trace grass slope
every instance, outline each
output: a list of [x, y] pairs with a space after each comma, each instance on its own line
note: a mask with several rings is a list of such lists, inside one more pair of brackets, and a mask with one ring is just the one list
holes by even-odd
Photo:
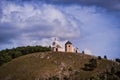
[[[82, 54], [73, 53], [69, 53], [55, 52], [57, 53], [49, 52], [45, 52], [41, 53], [36, 53], [30, 54], [14, 59], [11, 61], [7, 63], [0, 67], [0, 80], [42, 80], [47, 79], [52, 76], [57, 76], [62, 77], [63, 75], [68, 76], [74, 72], [79, 70], [80, 72], [78, 77], [83, 78], [83, 79], [87, 78], [91, 76], [95, 76], [100, 73], [106, 71], [104, 70], [109, 69], [113, 66], [114, 66], [118, 65], [115, 62], [103, 59], [99, 60], [96, 57], [88, 55]], [[84, 67], [84, 64], [88, 63], [89, 59], [90, 59], [93, 58], [97, 59], [97, 68], [94, 69], [96, 70], [90, 71], [85, 71], [81, 69]]]

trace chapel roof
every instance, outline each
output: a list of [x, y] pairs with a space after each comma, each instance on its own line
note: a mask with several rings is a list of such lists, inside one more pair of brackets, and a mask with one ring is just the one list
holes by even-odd
[[68, 44], [73, 44], [69, 41], [68, 40], [65, 44], [65, 45]]
[[57, 44], [56, 47], [59, 48], [63, 48], [61, 46]]

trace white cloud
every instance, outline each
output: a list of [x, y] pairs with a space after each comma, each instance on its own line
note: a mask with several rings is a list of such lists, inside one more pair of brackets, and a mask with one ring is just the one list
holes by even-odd
[[[75, 41], [75, 46], [77, 46], [81, 51], [86, 48], [90, 49], [91, 51], [97, 55], [103, 55], [105, 54], [112, 55], [113, 52], [119, 52], [119, 41], [120, 39], [119, 34], [120, 34], [119, 30], [120, 20], [113, 13], [107, 13], [105, 9], [94, 6], [84, 6], [76, 5], [62, 6], [64, 5], [58, 6], [60, 5], [47, 4], [43, 3], [39, 4], [28, 2], [23, 2], [22, 5], [13, 2], [9, 3], [10, 2], [6, 3], [3, 3], [5, 4], [1, 7], [2, 13], [0, 20], [0, 24], [3, 23], [9, 23], [14, 27], [16, 28], [12, 31], [14, 31], [19, 32], [17, 34], [17, 39], [16, 37], [9, 41], [12, 41], [12, 44], [9, 46], [14, 45], [16, 46], [21, 45], [36, 45], [40, 44], [45, 45], [49, 44], [53, 37], [57, 37], [63, 40], [61, 44], [63, 44], [66, 40], [67, 39], [73, 40], [74, 43]], [[14, 32], [13, 36], [16, 33]], [[8, 40], [10, 39], [5, 39]], [[114, 51], [113, 49], [114, 46]]]
[[84, 51], [85, 54], [92, 55], [92, 54], [90, 50], [86, 48]]
[[[21, 40], [25, 41], [21, 44], [27, 44], [32, 43], [33, 45], [36, 41], [36, 44], [40, 42], [41, 42], [41, 44], [45, 42], [47, 41], [45, 40], [42, 39], [46, 39], [48, 36], [49, 38], [56, 37], [61, 38], [65, 40], [69, 38], [74, 38], [79, 37], [80, 33], [78, 26], [78, 25], [75, 20], [74, 20], [62, 12], [61, 11], [57, 6], [43, 4], [37, 7], [31, 4], [28, 4], [26, 3], [23, 5], [22, 6], [17, 4], [11, 3], [7, 4], [2, 7], [2, 14], [1, 23], [12, 23], [14, 27], [18, 27], [16, 28], [22, 32], [20, 33], [19, 34], [19, 39], [14, 39], [12, 40], [18, 42], [18, 44], [22, 42]], [[43, 40], [41, 41], [43, 42], [39, 41], [39, 40]]]
[[118, 19], [114, 14], [106, 12], [105, 9], [100, 8], [96, 7], [92, 6], [94, 7], [88, 7], [84, 6], [86, 7], [78, 6], [78, 5], [76, 6], [72, 6], [66, 7], [64, 11], [65, 11], [65, 13], [70, 15], [74, 17], [78, 23], [79, 23], [80, 27], [81, 34], [79, 39], [77, 43], [76, 41], [76, 45], [78, 45], [80, 50], [81, 51], [85, 49], [86, 48], [90, 49], [93, 53], [93, 54], [98, 56], [99, 55], [108, 55], [109, 57], [113, 57], [113, 53], [118, 54], [119, 50], [118, 48], [119, 46], [119, 42], [120, 38], [118, 34], [120, 34], [120, 32], [118, 31], [120, 31], [119, 27], [120, 21]]

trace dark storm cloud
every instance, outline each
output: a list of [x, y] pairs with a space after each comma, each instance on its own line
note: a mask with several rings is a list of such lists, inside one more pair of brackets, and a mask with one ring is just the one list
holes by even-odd
[[60, 5], [58, 4], [67, 5], [76, 4], [86, 6], [95, 6], [105, 8], [109, 10], [113, 10], [118, 11], [120, 10], [120, 0], [7, 0], [10, 1], [15, 1], [19, 3], [24, 1], [29, 2], [29, 1], [36, 2], [36, 1], [43, 2], [50, 4], [57, 4]]
[[[120, 17], [116, 17], [116, 14], [120, 15], [118, 13], [120, 9], [120, 0], [0, 0], [0, 49], [9, 48], [16, 46], [31, 45], [39, 45], [39, 44], [48, 46], [49, 43], [50, 45], [52, 40], [55, 36], [56, 37], [63, 40], [62, 43], [66, 40], [70, 40], [70, 39], [75, 41], [75, 43], [81, 51], [85, 49], [92, 51], [92, 54], [100, 55], [104, 55], [105, 54], [110, 56], [114, 56], [119, 55], [119, 47], [120, 47], [119, 43], [120, 39], [119, 35], [120, 33], [119, 29], [120, 21]], [[112, 14], [110, 13], [113, 12]], [[112, 54], [115, 53], [117, 54]]]
[[0, 23], [0, 44], [11, 43], [11, 40], [17, 38], [18, 37], [18, 33], [19, 33], [17, 29], [12, 26], [11, 24], [7, 23]]
[[47, 1], [52, 3], [63, 4], [79, 4], [77, 5], [81, 4], [79, 5], [92, 6], [96, 6], [106, 8], [110, 10], [120, 10], [120, 0], [51, 0], [53, 1], [49, 0], [45, 0], [47, 3]]
[[29, 26], [29, 28], [26, 28], [21, 31], [26, 32], [31, 32], [29, 33], [36, 31], [37, 32], [44, 31], [48, 31], [53, 29], [53, 28], [49, 26], [51, 25], [42, 25], [38, 24], [40, 25], [34, 25], [34, 28], [33, 26]]
[[15, 27], [15, 25], [8, 23], [0, 23], [0, 44], [13, 44], [14, 42], [13, 41], [20, 39], [22, 35], [26, 35], [24, 36], [32, 39], [37, 39], [45, 37], [49, 37], [49, 35], [46, 36], [46, 34], [42, 35], [44, 34], [40, 35], [39, 32], [41, 32], [45, 33], [46, 30], [51, 30], [48, 26], [46, 29], [46, 26], [42, 25], [44, 26], [40, 25], [36, 25], [33, 27], [34, 26], [27, 28], [20, 29], [17, 27]]
[[52, 35], [51, 34], [47, 34], [47, 32], [52, 31], [52, 30], [54, 28], [49, 25], [42, 25], [38, 24], [40, 25], [29, 26], [29, 28], [23, 28], [25, 29], [21, 30], [22, 34], [26, 34], [27, 36], [28, 37], [32, 39], [37, 39], [46, 38], [44, 37], [48, 38]]

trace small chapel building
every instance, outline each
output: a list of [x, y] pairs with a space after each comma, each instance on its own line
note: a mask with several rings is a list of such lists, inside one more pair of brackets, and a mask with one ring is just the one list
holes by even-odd
[[54, 53], [55, 52], [61, 51], [61, 47], [62, 48], [56, 41], [56, 39], [52, 44], [51, 49]]
[[63, 47], [59, 46], [61, 45], [57, 43], [56, 39], [55, 39], [52, 44], [51, 46], [51, 50], [54, 52], [73, 52], [78, 53], [78, 48], [74, 48], [73, 50], [73, 46], [71, 42], [69, 41], [66, 42], [64, 46], [64, 50], [63, 51]]
[[65, 44], [65, 52], [72, 52], [72, 43], [69, 41], [68, 40]]

